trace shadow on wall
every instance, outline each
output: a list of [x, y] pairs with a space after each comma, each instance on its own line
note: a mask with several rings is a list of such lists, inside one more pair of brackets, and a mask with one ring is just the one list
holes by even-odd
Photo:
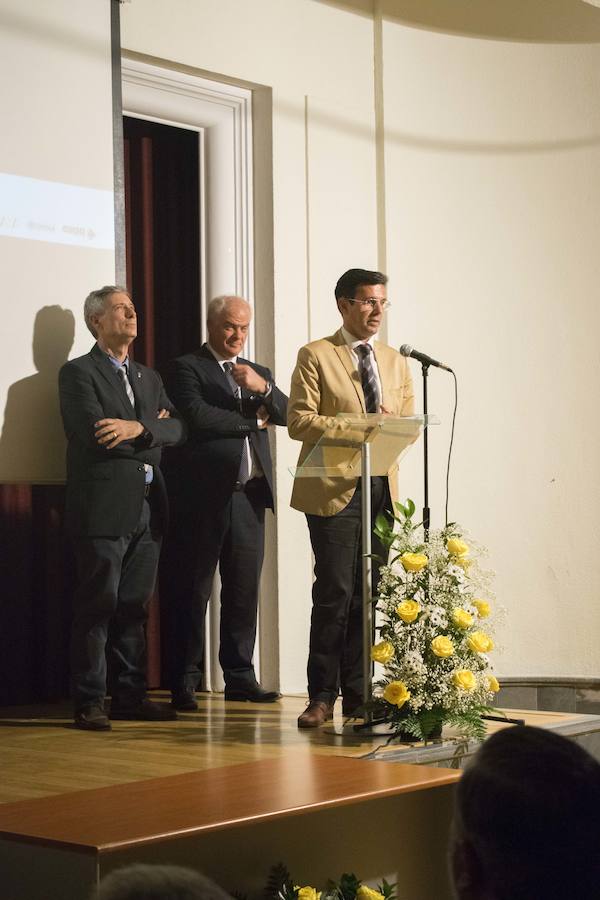
[[[518, 41], [537, 43], [600, 43], [600, 10], [581, 0], [489, 0], [397, 0], [380, 0], [381, 15], [385, 20], [431, 31], [497, 40]], [[317, 0], [317, 2], [371, 18], [373, 14], [373, 0]]]
[[8, 390], [2, 432], [0, 438], [0, 481], [12, 483], [21, 482], [64, 482], [65, 472], [65, 440], [60, 413], [58, 393], [58, 371], [67, 360], [74, 341], [75, 325], [73, 312], [55, 305], [41, 308], [35, 316], [32, 346], [33, 360], [37, 373], [15, 382]]

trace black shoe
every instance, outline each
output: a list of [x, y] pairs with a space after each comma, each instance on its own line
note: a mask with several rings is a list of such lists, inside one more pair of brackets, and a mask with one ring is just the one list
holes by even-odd
[[79, 729], [93, 731], [111, 731], [111, 725], [107, 715], [104, 711], [103, 707], [97, 706], [90, 706], [90, 707], [77, 711], [74, 718], [74, 726]]
[[191, 690], [183, 690], [178, 692], [174, 692], [171, 701], [171, 705], [175, 710], [187, 712], [197, 711], [199, 707], [195, 697], [194, 692]]
[[156, 703], [147, 699], [143, 699], [139, 704], [134, 707], [111, 707], [110, 718], [114, 720], [155, 721], [171, 721], [177, 719], [177, 715], [174, 709], [167, 705]]
[[226, 701], [248, 701], [256, 703], [272, 703], [278, 700], [281, 695], [276, 691], [266, 691], [259, 683], [250, 683], [250, 684], [234, 686], [225, 686], [224, 696]]

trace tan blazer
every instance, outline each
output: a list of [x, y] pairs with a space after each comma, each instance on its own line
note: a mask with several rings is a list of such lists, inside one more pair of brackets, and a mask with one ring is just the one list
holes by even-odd
[[[298, 464], [303, 462], [326, 430], [336, 426], [347, 432], [347, 426], [336, 422], [335, 418], [339, 412], [366, 413], [365, 402], [360, 378], [352, 352], [346, 343], [340, 330], [332, 336], [310, 343], [300, 349], [295, 370], [292, 376], [290, 396], [288, 404], [288, 431], [292, 438], [303, 442]], [[303, 512], [324, 516], [333, 515], [347, 506], [356, 488], [357, 478], [295, 478], [290, 506]], [[377, 341], [373, 344], [382, 388], [382, 403], [393, 415], [412, 415], [414, 411], [414, 397], [412, 380], [406, 359], [386, 344]], [[396, 475], [397, 464], [388, 473], [392, 500], [397, 499]]]

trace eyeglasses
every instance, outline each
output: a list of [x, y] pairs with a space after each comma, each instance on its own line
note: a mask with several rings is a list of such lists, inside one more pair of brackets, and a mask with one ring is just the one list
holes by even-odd
[[392, 305], [390, 301], [377, 298], [365, 298], [361, 299], [345, 298], [349, 303], [358, 304], [365, 310], [369, 306], [373, 312], [377, 306], [380, 306], [383, 312], [389, 310]]

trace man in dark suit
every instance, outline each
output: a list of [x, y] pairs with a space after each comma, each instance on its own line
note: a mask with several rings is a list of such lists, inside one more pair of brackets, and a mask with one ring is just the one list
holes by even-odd
[[184, 528], [177, 528], [178, 557], [181, 561], [174, 607], [175, 631], [171, 649], [173, 706], [179, 710], [197, 709], [194, 693], [201, 680], [204, 645], [205, 616], [217, 563], [222, 582], [219, 660], [225, 676], [225, 700], [276, 701], [278, 692], [264, 690], [256, 679], [252, 661], [255, 642], [259, 583], [264, 551], [264, 509], [274, 507], [272, 473], [267, 426], [286, 424], [287, 397], [276, 387], [269, 369], [240, 358], [251, 319], [251, 307], [243, 298], [227, 296], [213, 299], [207, 309], [208, 342], [197, 352], [175, 360], [172, 395], [189, 428], [189, 440], [181, 452], [185, 479], [184, 504], [188, 502]]
[[97, 341], [90, 353], [65, 363], [58, 376], [61, 408], [67, 441], [66, 523], [74, 541], [78, 583], [75, 595], [71, 642], [71, 667], [76, 727], [97, 731], [111, 729], [104, 705], [107, 688], [107, 661], [109, 657], [112, 700], [110, 714], [111, 719], [163, 720], [177, 717], [171, 708], [148, 701], [145, 668], [145, 627], [148, 603], [154, 587], [160, 547], [160, 522], [166, 515], [166, 494], [159, 466], [161, 447], [184, 440], [185, 427], [168, 399], [158, 373], [129, 359], [127, 350], [137, 334], [137, 316], [129, 293], [120, 287], [107, 286], [88, 295], [84, 307], [85, 322]]

